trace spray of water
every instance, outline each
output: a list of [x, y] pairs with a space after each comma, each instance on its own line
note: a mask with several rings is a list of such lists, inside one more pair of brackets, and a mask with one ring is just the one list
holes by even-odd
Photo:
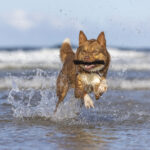
[[79, 113], [80, 109], [78, 100], [74, 98], [73, 94], [70, 90], [70, 94], [66, 97], [65, 101], [61, 104], [57, 112], [57, 113], [54, 114], [54, 109], [56, 104], [57, 98], [55, 90], [56, 76], [54, 72], [54, 76], [49, 77], [43, 70], [38, 69], [36, 75], [32, 80], [38, 81], [42, 84], [41, 85], [39, 90], [39, 83], [38, 85], [38, 89], [28, 87], [27, 89], [23, 89], [18, 87], [18, 84], [21, 88], [21, 84], [25, 84], [24, 80], [20, 80], [12, 78], [12, 88], [10, 92], [9, 93], [8, 100], [12, 107], [13, 112], [13, 116], [17, 118], [22, 118], [33, 117], [31, 118], [38, 117], [49, 118], [56, 121], [70, 118], [74, 118]]
[[[12, 106], [13, 116], [16, 118], [23, 119], [30, 118], [34, 120], [38, 118], [55, 122], [61, 122], [73, 125], [73, 124], [78, 125], [93, 125], [114, 124], [118, 124], [126, 122], [131, 123], [135, 122], [137, 123], [146, 121], [142, 119], [150, 120], [149, 105], [140, 103], [130, 95], [126, 96], [126, 92], [112, 91], [107, 90], [109, 91], [103, 95], [99, 101], [94, 100], [94, 95], [90, 95], [94, 101], [95, 104], [95, 109], [85, 109], [85, 107], [81, 105], [81, 101], [74, 98], [74, 94], [73, 90], [69, 91], [63, 103], [60, 104], [56, 114], [54, 114], [54, 111], [57, 100], [56, 92], [56, 87], [55, 85], [58, 72], [54, 72], [50, 74], [43, 70], [37, 69], [36, 74], [31, 77], [27, 79], [27, 75], [24, 79], [19, 77], [17, 78], [12, 77], [12, 88], [9, 93], [8, 101]], [[34, 87], [30, 82], [31, 79], [33, 84], [34, 82]], [[28, 83], [24, 83], [27, 81], [29, 79]], [[21, 86], [26, 85], [27, 86]], [[131, 93], [132, 96], [132, 90]]]

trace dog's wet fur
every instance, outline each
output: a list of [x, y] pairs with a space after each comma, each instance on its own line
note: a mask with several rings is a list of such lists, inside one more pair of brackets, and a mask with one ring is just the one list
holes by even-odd
[[57, 92], [58, 101], [56, 105], [55, 112], [56, 112], [59, 105], [64, 99], [67, 93], [70, 88], [74, 88], [74, 92], [75, 98], [77, 98], [83, 100], [86, 108], [90, 108], [93, 107], [94, 109], [94, 104], [88, 93], [94, 92], [96, 100], [98, 100], [103, 93], [107, 91], [107, 87], [106, 78], [110, 62], [110, 56], [106, 48], [106, 42], [104, 32], [100, 33], [97, 39], [94, 39], [88, 40], [83, 31], [80, 31], [79, 36], [79, 46], [77, 49], [76, 53], [73, 52], [70, 43], [69, 39], [65, 40], [62, 45], [60, 51], [60, 57], [63, 64], [62, 70], [60, 72], [57, 79], [57, 89], [56, 94]]

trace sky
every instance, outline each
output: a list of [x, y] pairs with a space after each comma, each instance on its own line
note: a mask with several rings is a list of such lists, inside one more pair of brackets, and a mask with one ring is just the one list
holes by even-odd
[[86, 35], [88, 39], [93, 38], [97, 38], [100, 32], [104, 31], [106, 38], [108, 46], [131, 47], [150, 47], [150, 0], [123, 0], [125, 1], [117, 0], [62, 0], [6, 0], [1, 2], [0, 9], [0, 47], [25, 46], [42, 46], [46, 47], [61, 43], [66, 38], [70, 38], [72, 44], [78, 45], [78, 41], [79, 31], [83, 30]]

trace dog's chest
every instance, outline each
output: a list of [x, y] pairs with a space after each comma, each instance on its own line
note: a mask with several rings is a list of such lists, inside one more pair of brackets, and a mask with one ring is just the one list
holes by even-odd
[[94, 73], [88, 74], [89, 73], [84, 73], [80, 75], [80, 76], [82, 83], [86, 84], [84, 85], [88, 85], [95, 86], [96, 84], [100, 84], [101, 78], [98, 74]]

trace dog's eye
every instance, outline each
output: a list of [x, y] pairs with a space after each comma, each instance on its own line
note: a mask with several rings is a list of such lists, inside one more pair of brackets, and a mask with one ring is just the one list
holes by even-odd
[[85, 54], [87, 52], [84, 50], [82, 50], [82, 53]]
[[94, 50], [93, 52], [94, 54], [98, 54], [100, 52], [98, 50]]

